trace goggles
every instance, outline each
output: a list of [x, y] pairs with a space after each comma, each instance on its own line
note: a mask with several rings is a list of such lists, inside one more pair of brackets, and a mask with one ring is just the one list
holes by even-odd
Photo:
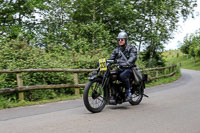
[[117, 40], [119, 41], [125, 41], [125, 39], [123, 38], [119, 39]]

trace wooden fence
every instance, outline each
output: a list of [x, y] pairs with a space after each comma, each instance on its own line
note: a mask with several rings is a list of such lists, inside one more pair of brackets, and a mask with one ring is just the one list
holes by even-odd
[[[6, 88], [2, 88], [0, 89], [0, 93], [7, 93], [14, 92], [18, 92], [19, 98], [21, 100], [25, 99], [24, 98], [24, 94], [23, 93], [24, 91], [42, 89], [46, 89], [65, 88], [75, 88], [75, 93], [76, 95], [79, 94], [79, 88], [81, 88], [85, 87], [86, 84], [79, 84], [78, 75], [78, 73], [88, 73], [93, 71], [97, 69], [30, 69], [16, 70], [12, 70], [8, 69], [6, 70], [0, 70], [0, 73], [16, 73], [17, 82], [17, 86], [19, 87]], [[25, 86], [23, 85], [22, 74], [23, 73], [28, 73], [30, 72], [69, 72], [74, 73], [74, 84], [66, 84], [48, 85], [43, 85]], [[157, 79], [164, 77], [168, 77], [173, 75], [175, 74], [177, 69], [176, 70], [177, 65], [170, 65], [172, 66], [165, 67], [153, 68], [149, 68], [141, 70], [143, 73], [147, 73], [148, 75], [148, 81], [154, 80]]]

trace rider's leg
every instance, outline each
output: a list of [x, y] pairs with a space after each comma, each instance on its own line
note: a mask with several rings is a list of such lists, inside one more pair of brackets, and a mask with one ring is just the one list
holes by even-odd
[[131, 100], [131, 87], [130, 80], [132, 72], [132, 71], [129, 67], [128, 69], [124, 69], [124, 71], [120, 73], [119, 77], [122, 82], [124, 85], [126, 90], [127, 98], [126, 97], [127, 101]]

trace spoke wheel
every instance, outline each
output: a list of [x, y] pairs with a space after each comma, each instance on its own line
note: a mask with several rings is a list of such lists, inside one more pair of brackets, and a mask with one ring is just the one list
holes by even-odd
[[135, 91], [132, 92], [132, 100], [128, 102], [132, 105], [137, 105], [141, 102], [143, 98], [144, 88], [144, 84], [142, 81], [142, 83], [135, 88], [134, 87]]
[[105, 92], [103, 88], [102, 89], [102, 84], [100, 79], [95, 79], [97, 80], [89, 81], [89, 82], [86, 86], [84, 90], [84, 93], [83, 98], [85, 106], [90, 112], [95, 113], [102, 111], [105, 106], [106, 102], [105, 97]]

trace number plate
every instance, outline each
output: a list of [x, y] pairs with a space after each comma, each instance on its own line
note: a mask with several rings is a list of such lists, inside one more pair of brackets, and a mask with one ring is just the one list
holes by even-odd
[[106, 59], [105, 58], [103, 59], [99, 59], [100, 71], [106, 71], [107, 69], [106, 63]]

